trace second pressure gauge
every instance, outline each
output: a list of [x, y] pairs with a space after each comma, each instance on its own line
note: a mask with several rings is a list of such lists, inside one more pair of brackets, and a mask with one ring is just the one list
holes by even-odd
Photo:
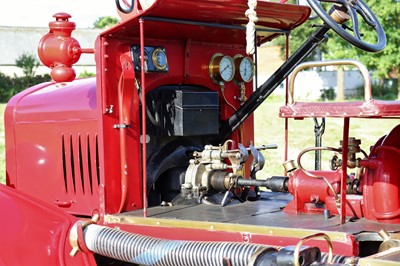
[[254, 75], [254, 64], [251, 58], [249, 57], [243, 57], [242, 55], [238, 55], [234, 57], [235, 66], [236, 70], [235, 79], [238, 82], [250, 82], [252, 79]]
[[213, 55], [210, 61], [209, 66], [209, 70], [210, 76], [214, 83], [220, 84], [222, 82], [227, 82], [231, 81], [234, 77], [235, 73], [235, 69], [234, 62], [233, 58], [229, 56], [225, 56], [221, 54], [218, 53]]

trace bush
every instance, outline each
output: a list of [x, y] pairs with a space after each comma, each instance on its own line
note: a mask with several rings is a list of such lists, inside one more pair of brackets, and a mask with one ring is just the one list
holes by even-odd
[[331, 101], [336, 99], [336, 94], [334, 88], [329, 88], [321, 90], [321, 100], [324, 101]]
[[0, 72], [0, 103], [8, 102], [11, 97], [20, 92], [34, 85], [45, 82], [51, 81], [51, 77], [48, 74], [44, 75], [27, 76], [21, 77], [13, 76], [15, 77], [10, 77]]
[[119, 20], [117, 18], [109, 16], [102, 16], [104, 17], [100, 17], [93, 23], [94, 28], [103, 29], [105, 29], [113, 26], [117, 24]]
[[2, 103], [6, 102], [13, 96], [13, 92], [12, 88], [13, 86], [13, 79], [4, 74], [0, 72], [0, 103]]
[[8, 102], [11, 97], [20, 92], [34, 85], [39, 84], [45, 82], [51, 81], [51, 77], [47, 74], [43, 75], [35, 75], [35, 72], [39, 65], [39, 61], [34, 54], [24, 53], [15, 60], [15, 65], [23, 70], [24, 77], [17, 77], [14, 73], [14, 77], [10, 77], [0, 72], [0, 103]]
[[38, 67], [40, 63], [39, 61], [34, 54], [24, 53], [17, 58], [15, 62], [17, 67], [22, 68], [25, 77], [33, 77], [35, 76], [35, 72]]
[[89, 72], [86, 70], [83, 71], [79, 74], [78, 78], [85, 78], [92, 77], [96, 76], [96, 74], [91, 72]]
[[[371, 91], [372, 89], [372, 96], [374, 99], [389, 100], [396, 100], [398, 95], [398, 79], [383, 79], [378, 82], [374, 82], [373, 81]], [[364, 97], [364, 86], [361, 86], [356, 89], [358, 97], [357, 98], [363, 99]]]

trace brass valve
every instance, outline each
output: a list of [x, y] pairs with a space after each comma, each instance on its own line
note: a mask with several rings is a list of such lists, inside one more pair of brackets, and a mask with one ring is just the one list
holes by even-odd
[[[356, 139], [352, 137], [348, 139], [348, 157], [347, 166], [350, 168], [354, 168], [359, 166], [358, 159], [356, 158], [356, 154], [360, 152], [361, 152], [361, 147], [360, 149], [361, 141], [360, 139]], [[341, 141], [340, 144], [342, 146], [343, 141]]]
[[[352, 137], [348, 139], [348, 155], [347, 166], [348, 168], [352, 168], [361, 167], [360, 163], [361, 159], [360, 158], [356, 158], [356, 154], [361, 152], [361, 140], [353, 137]], [[342, 160], [343, 159], [339, 158], [339, 153], [336, 153], [330, 160], [330, 166], [331, 170], [335, 170], [342, 166], [343, 164]], [[343, 150], [342, 145], [343, 145], [343, 141], [341, 139], [340, 144], [340, 150]]]
[[387, 251], [388, 250], [392, 248], [395, 248], [400, 247], [400, 235], [399, 233], [390, 235], [388, 233], [386, 230], [382, 229], [383, 230], [379, 231], [379, 235], [383, 238], [384, 241], [382, 243], [379, 248], [379, 252]]

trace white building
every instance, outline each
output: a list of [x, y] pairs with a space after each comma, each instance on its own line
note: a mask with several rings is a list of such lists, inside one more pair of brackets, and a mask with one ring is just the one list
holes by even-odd
[[[1, 53], [0, 62], [0, 72], [10, 76], [14, 75], [21, 76], [22, 74], [22, 69], [15, 66], [16, 59], [23, 53], [27, 53], [35, 55], [38, 59], [40, 61], [37, 54], [37, 50], [40, 39], [47, 33], [49, 32], [49, 28], [17, 27], [0, 26], [0, 49]], [[97, 37], [102, 30], [98, 29], [77, 29], [72, 32], [72, 36], [79, 42], [82, 48], [94, 48], [94, 44]], [[74, 66], [77, 76], [84, 71], [95, 73], [95, 62], [93, 54], [82, 54], [81, 58]], [[42, 65], [36, 70], [36, 74], [50, 74], [50, 69]]]

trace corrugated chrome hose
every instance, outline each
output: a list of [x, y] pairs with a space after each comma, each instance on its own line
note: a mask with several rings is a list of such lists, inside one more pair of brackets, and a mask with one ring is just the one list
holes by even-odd
[[260, 254], [260, 251], [268, 248], [264, 245], [228, 242], [212, 242], [190, 241], [167, 240], [139, 235], [93, 224], [86, 227], [84, 231], [84, 236], [87, 248], [95, 253], [123, 261], [141, 265], [162, 266], [184, 265], [187, 266], [223, 266], [227, 257], [232, 266], [246, 266], [251, 265], [249, 261], [254, 260], [253, 256]]
[[[90, 251], [114, 259], [145, 266], [174, 266], [178, 265], [189, 266], [222, 266], [226, 265], [239, 266], [255, 266], [278, 265], [276, 258], [278, 251], [283, 247], [270, 246], [255, 244], [228, 242], [183, 241], [177, 240], [169, 240], [135, 234], [94, 224], [89, 224], [84, 230], [84, 239], [86, 246]], [[350, 257], [339, 255], [334, 255], [332, 262], [342, 264], [351, 265], [355, 265], [359, 257]], [[327, 262], [328, 258], [328, 253], [322, 253], [321, 262]]]

